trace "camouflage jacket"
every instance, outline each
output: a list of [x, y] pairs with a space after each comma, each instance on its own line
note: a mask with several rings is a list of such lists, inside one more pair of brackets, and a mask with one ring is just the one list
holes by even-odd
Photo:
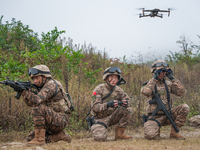
[[26, 91], [22, 93], [25, 102], [28, 106], [33, 107], [37, 106], [41, 104], [42, 104], [53, 109], [56, 112], [63, 114], [65, 114], [65, 112], [69, 110], [69, 108], [66, 102], [67, 101], [67, 97], [63, 88], [60, 82], [56, 80], [51, 79], [47, 79], [47, 80], [43, 87], [39, 90], [37, 95], [28, 90], [24, 90]]
[[118, 86], [115, 87], [115, 89], [111, 95], [107, 98], [103, 100], [102, 101], [103, 96], [104, 98], [112, 89], [113, 88], [106, 83], [102, 84], [101, 84], [94, 89], [92, 99], [93, 99], [91, 103], [91, 114], [95, 116], [95, 118], [101, 119], [99, 118], [104, 118], [112, 114], [117, 108], [107, 108], [107, 102], [113, 100], [119, 100], [117, 101], [127, 100], [128, 102], [128, 107], [131, 107], [131, 101], [128, 95]]
[[[165, 85], [162, 81], [157, 80], [153, 78], [146, 84], [146, 85], [141, 88], [141, 93], [147, 96], [146, 103], [147, 104], [146, 111], [149, 115], [149, 113], [153, 113], [156, 109], [158, 105], [156, 104], [149, 104], [149, 100], [152, 100], [153, 95], [152, 91], [154, 90], [155, 91], [154, 87], [157, 86], [157, 94], [159, 94], [161, 99], [169, 111], [169, 107], [167, 98], [167, 94], [166, 90]], [[169, 92], [170, 95], [172, 93], [178, 96], [181, 96], [185, 94], [186, 92], [186, 90], [183, 84], [177, 79], [173, 79], [172, 81], [165, 81], [167, 85]], [[158, 114], [164, 114], [163, 111], [159, 111]], [[172, 97], [170, 100], [171, 105], [172, 107]]]

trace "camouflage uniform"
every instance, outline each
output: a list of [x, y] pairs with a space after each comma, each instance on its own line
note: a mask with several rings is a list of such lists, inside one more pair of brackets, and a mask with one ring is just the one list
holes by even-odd
[[[68, 134], [64, 132], [64, 128], [68, 125], [69, 120], [67, 115], [65, 112], [69, 111], [69, 108], [66, 103], [68, 99], [62, 86], [60, 82], [51, 78], [50, 79], [50, 75], [46, 75], [47, 77], [44, 83], [43, 82], [43, 86], [38, 89], [38, 94], [33, 93], [29, 90], [25, 90], [22, 94], [23, 95], [24, 101], [28, 106], [32, 107], [32, 113], [33, 121], [35, 128], [35, 130], [45, 129], [47, 133], [52, 135], [63, 132], [62, 134]], [[34, 130], [28, 135], [27, 140], [29, 141], [33, 139], [35, 135], [35, 134]], [[38, 65], [41, 70], [46, 66], [43, 65]], [[33, 77], [32, 74], [31, 77]], [[47, 143], [47, 138], [46, 141]]]
[[[115, 88], [115, 89], [111, 95], [107, 98], [104, 100], [101, 99], [107, 95], [113, 89], [114, 88], [106, 83], [103, 84], [101, 84], [94, 89], [93, 96], [93, 100], [91, 104], [91, 112], [94, 117], [95, 117], [94, 121], [96, 122], [100, 122], [104, 123], [107, 127], [115, 125], [117, 125], [117, 127], [121, 127], [125, 129], [125, 128], [129, 123], [131, 119], [132, 115], [131, 101], [129, 97], [120, 87], [116, 85]], [[97, 124], [92, 125], [91, 130], [93, 134], [94, 140], [99, 141], [105, 141], [107, 138], [107, 128], [101, 124], [97, 123]], [[126, 107], [118, 106], [120, 107], [112, 108], [107, 108], [107, 102], [111, 100], [116, 100], [118, 101], [127, 100], [128, 103]]]
[[56, 86], [56, 83], [61, 85], [58, 81], [50, 79], [47, 79], [45, 84], [42, 88], [37, 95], [28, 90], [27, 89], [24, 95], [24, 100], [26, 104], [32, 108], [33, 123], [34, 123], [36, 129], [39, 129], [44, 128], [48, 131], [52, 133], [57, 133], [65, 128], [68, 124], [68, 118], [62, 105], [65, 105], [64, 99], [65, 95], [60, 91], [62, 87]]
[[[170, 113], [167, 97], [167, 94], [164, 82], [160, 80], [155, 80], [157, 79], [152, 78], [146, 85], [141, 88], [141, 93], [147, 96], [146, 103], [147, 105], [146, 110], [147, 114], [151, 115], [156, 109], [158, 105], [154, 103], [155, 104], [149, 104], [149, 100], [152, 100], [153, 96], [152, 90], [153, 92], [156, 84], [157, 90], [157, 94], [161, 95], [160, 96], [160, 98], [167, 108]], [[189, 111], [189, 107], [187, 104], [183, 104], [181, 105], [180, 105], [171, 109], [172, 114], [172, 118], [177, 126], [179, 128], [185, 124], [187, 115], [188, 115]], [[156, 121], [151, 120], [148, 120], [144, 125], [144, 130], [145, 138], [150, 139], [154, 139], [154, 138], [159, 136], [160, 132], [160, 128]], [[166, 83], [170, 94], [176, 94], [174, 95], [180, 96], [184, 95], [186, 92], [186, 90], [183, 84], [177, 79], [173, 79], [172, 81], [165, 81]], [[148, 119], [152, 118], [158, 121], [162, 127], [163, 126], [169, 125], [171, 124], [169, 120], [167, 118], [163, 111], [159, 111], [154, 117], [150, 116], [150, 118]], [[170, 101], [171, 103], [171, 107], [172, 105], [172, 97]]]

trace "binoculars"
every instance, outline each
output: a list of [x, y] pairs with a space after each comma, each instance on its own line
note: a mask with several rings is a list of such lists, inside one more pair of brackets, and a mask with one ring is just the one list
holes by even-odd
[[169, 73], [173, 71], [170, 69], [162, 68], [158, 70], [159, 73], [164, 72], [169, 72]]
[[122, 106], [123, 105], [123, 101], [121, 101], [117, 103], [119, 104], [117, 105]]

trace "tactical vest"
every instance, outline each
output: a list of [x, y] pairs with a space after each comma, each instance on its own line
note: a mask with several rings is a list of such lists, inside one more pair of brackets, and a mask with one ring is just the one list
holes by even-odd
[[[48, 108], [49, 107], [56, 112], [60, 114], [65, 114], [70, 112], [70, 108], [69, 110], [71, 103], [69, 101], [67, 96], [64, 90], [62, 85], [59, 81], [52, 79], [53, 80], [49, 80], [46, 84], [48, 84], [46, 85], [43, 86], [48, 86], [49, 83], [50, 84], [55, 83], [55, 92], [52, 96], [48, 101], [49, 102], [45, 102], [45, 104]], [[58, 95], [61, 96], [59, 95], [60, 93], [62, 97], [60, 100], [60, 96], [58, 99]]]
[[[114, 87], [112, 91], [108, 91], [106, 87], [104, 87], [105, 91], [106, 92], [102, 93], [102, 98], [103, 96], [101, 103], [99, 104], [102, 104], [106, 102], [108, 102], [112, 100], [115, 100], [122, 101], [121, 97], [117, 97], [119, 96], [117, 90], [115, 90], [119, 87], [117, 86]], [[99, 119], [104, 118], [112, 114], [117, 108], [109, 108], [111, 107], [108, 108], [103, 111], [97, 113], [92, 110], [91, 113], [94, 117]], [[91, 106], [92, 104], [94, 102], [91, 102]]]

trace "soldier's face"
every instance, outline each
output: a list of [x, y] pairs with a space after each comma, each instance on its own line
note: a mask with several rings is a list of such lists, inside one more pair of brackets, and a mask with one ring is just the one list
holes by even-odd
[[[34, 83], [36, 86], [40, 86], [43, 81], [42, 80], [42, 76], [38, 75], [40, 76], [35, 76], [32, 78]], [[43, 79], [44, 81], [44, 76]]]
[[118, 79], [118, 75], [109, 75], [107, 79], [106, 77], [106, 81], [108, 82], [113, 86], [115, 86], [117, 83]]
[[[166, 73], [167, 72], [161, 72], [158, 78], [161, 80], [165, 77]], [[163, 67], [157, 67], [157, 70], [161, 69]]]

